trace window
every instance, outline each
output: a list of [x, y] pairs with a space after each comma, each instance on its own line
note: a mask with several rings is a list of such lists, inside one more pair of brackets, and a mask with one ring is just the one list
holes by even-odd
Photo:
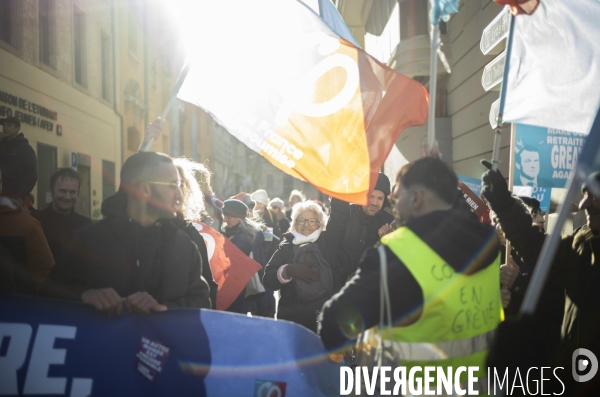
[[115, 193], [115, 163], [110, 161], [102, 160], [102, 195], [103, 201], [110, 196]]
[[110, 37], [103, 32], [101, 35], [101, 74], [102, 94], [102, 98], [107, 101], [111, 101], [111, 48]]
[[1, 40], [12, 45], [12, 7], [11, 0], [0, 0], [0, 40]]
[[86, 87], [86, 62], [85, 44], [86, 40], [85, 29], [85, 15], [79, 10], [75, 8], [73, 17], [74, 25], [73, 31], [74, 37], [74, 61], [75, 81], [80, 85]]
[[49, 189], [51, 175], [57, 170], [57, 148], [54, 146], [47, 145], [37, 142], [37, 173], [38, 177], [37, 186], [37, 203], [36, 207], [39, 209], [44, 209], [52, 200]]
[[54, 50], [53, 46], [54, 40], [54, 22], [52, 17], [54, 10], [54, 0], [39, 0], [39, 58], [40, 62], [50, 67], [54, 67]]

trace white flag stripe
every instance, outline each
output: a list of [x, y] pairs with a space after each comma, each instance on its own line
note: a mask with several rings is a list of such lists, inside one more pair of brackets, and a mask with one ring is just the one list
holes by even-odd
[[536, 11], [531, 16], [520, 15], [515, 18], [516, 25], [509, 71], [506, 102], [504, 112], [504, 121], [559, 129], [588, 134], [600, 103], [600, 2], [596, 0], [578, 0], [574, 1], [554, 0], [542, 0]]

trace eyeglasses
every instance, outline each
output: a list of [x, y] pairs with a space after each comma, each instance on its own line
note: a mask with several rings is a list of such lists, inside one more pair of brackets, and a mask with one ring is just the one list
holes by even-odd
[[183, 186], [183, 182], [182, 180], [178, 180], [175, 182], [170, 182], [150, 181], [145, 183], [151, 184], [168, 186], [182, 188]]
[[306, 219], [300, 218], [295, 221], [296, 225], [302, 226], [303, 225], [314, 226], [318, 224], [320, 224], [320, 222], [315, 219]]

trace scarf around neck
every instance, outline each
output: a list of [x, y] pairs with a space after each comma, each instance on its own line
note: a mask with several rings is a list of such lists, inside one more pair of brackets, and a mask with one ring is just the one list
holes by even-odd
[[292, 240], [293, 245], [303, 245], [309, 243], [315, 242], [319, 237], [322, 231], [322, 229], [318, 229], [312, 233], [308, 236], [305, 236], [296, 231], [295, 230], [291, 232], [294, 236], [293, 242]]

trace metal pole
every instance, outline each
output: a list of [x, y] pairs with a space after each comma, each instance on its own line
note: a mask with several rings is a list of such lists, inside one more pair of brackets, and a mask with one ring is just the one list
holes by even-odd
[[439, 22], [432, 26], [433, 30], [431, 40], [430, 69], [429, 94], [429, 102], [428, 129], [427, 141], [429, 151], [432, 148], [435, 140], [435, 115], [436, 101], [437, 79], [437, 51], [439, 44], [439, 39], [440, 33], [439, 26]]
[[515, 16], [511, 14], [510, 25], [504, 64], [503, 77], [501, 85], [499, 109], [495, 131], [495, 135], [492, 159], [492, 170], [497, 170], [498, 164], [502, 131], [503, 117], [504, 109], [506, 98], [506, 94], [508, 83], [508, 77], [510, 60], [511, 56], [515, 22]]
[[[170, 97], [160, 117], [165, 120], [172, 106], [177, 98], [178, 93], [185, 80], [190, 69], [190, 63], [187, 57], [182, 68], [180, 71]], [[149, 151], [153, 144], [156, 139], [152, 138], [144, 146], [140, 151]]]

